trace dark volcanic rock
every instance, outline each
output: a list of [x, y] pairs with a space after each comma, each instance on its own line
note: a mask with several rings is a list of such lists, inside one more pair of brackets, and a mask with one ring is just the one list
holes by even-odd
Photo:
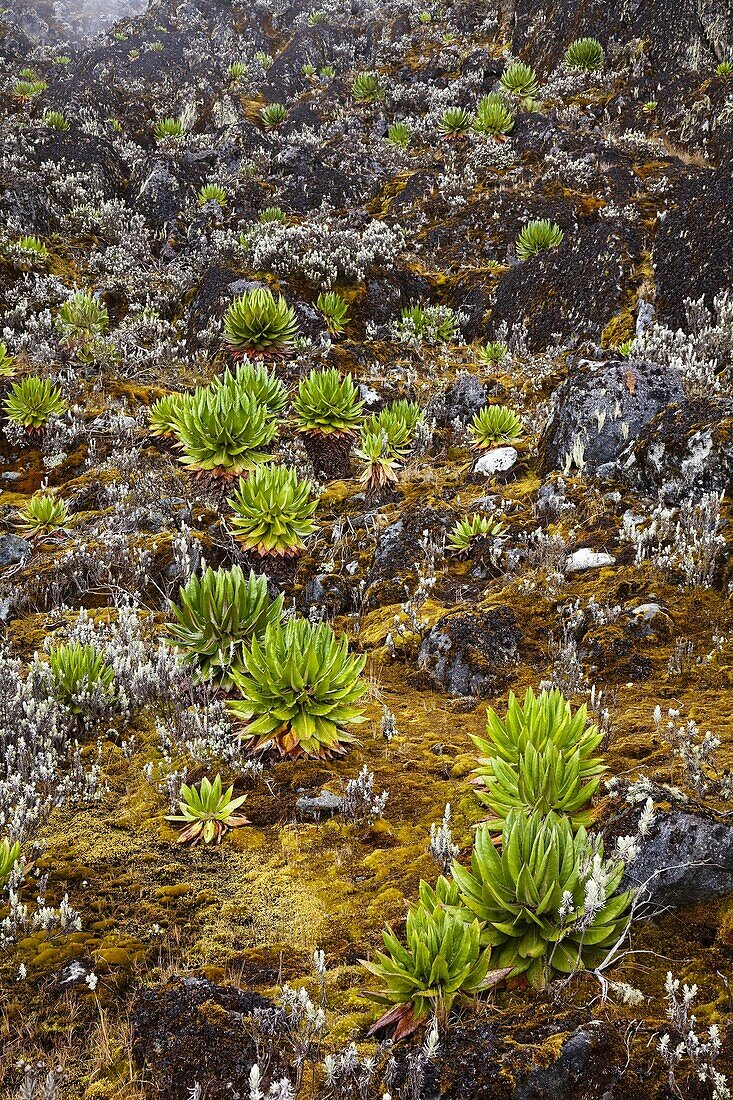
[[633, 230], [603, 223], [580, 229], [571, 235], [568, 226], [558, 217], [558, 222], [567, 235], [560, 247], [513, 266], [501, 279], [496, 289], [492, 313], [492, 325], [502, 321], [524, 325], [529, 346], [536, 351], [552, 345], [556, 332], [566, 339], [580, 336], [596, 337], [608, 322], [621, 308], [624, 289], [633, 274], [634, 260], [641, 247]]
[[449, 386], [445, 393], [438, 398], [432, 411], [437, 423], [442, 426], [451, 427], [456, 421], [464, 426], [470, 422], [475, 414], [481, 410], [487, 403], [485, 388], [479, 379], [474, 375], [466, 372], [458, 375], [454, 383]]
[[447, 508], [431, 507], [415, 511], [408, 511], [398, 520], [383, 531], [378, 540], [372, 564], [366, 579], [367, 585], [364, 604], [370, 607], [405, 599], [405, 585], [420, 559], [424, 556], [419, 542], [427, 535], [438, 540], [454, 522], [454, 512]]
[[[174, 978], [164, 985], [144, 988], [137, 994], [132, 1011], [133, 1052], [136, 1058], [154, 1078], [159, 1100], [189, 1100], [191, 1088], [197, 1081], [208, 1100], [230, 1100], [238, 1094], [248, 1095], [249, 1071], [258, 1058], [250, 1019], [256, 1011], [272, 1012], [277, 1022], [277, 1011], [271, 1002], [257, 994], [231, 987], [222, 987], [202, 978]], [[285, 1071], [284, 1065], [271, 1065], [270, 1069], [276, 1076]]]
[[684, 301], [703, 298], [709, 307], [720, 290], [730, 287], [733, 277], [733, 182], [729, 167], [714, 173], [701, 173], [682, 179], [674, 197], [675, 204], [658, 228], [653, 255], [658, 292], [656, 305], [660, 318], [672, 328], [685, 327], [686, 317]]
[[643, 897], [653, 904], [686, 908], [717, 898], [733, 895], [733, 827], [702, 817], [676, 810], [672, 810], [656, 818], [637, 858], [627, 871], [627, 885], [643, 886]]
[[505, 678], [518, 659], [522, 636], [513, 611], [507, 607], [498, 607], [485, 612], [459, 612], [450, 614], [441, 619], [423, 641], [419, 652], [418, 665], [435, 684], [454, 696], [480, 696], [491, 693]]
[[555, 406], [540, 439], [538, 469], [542, 475], [562, 466], [577, 437], [584, 443], [584, 461], [588, 470], [593, 471], [610, 462], [614, 462], [645, 425], [665, 406], [683, 400], [684, 394], [679, 376], [671, 369], [643, 361], [627, 361], [593, 362], [581, 359], [555, 394]]
[[628, 479], [646, 492], [662, 491], [667, 502], [675, 503], [691, 494], [711, 491], [729, 493], [733, 471], [733, 404], [730, 400], [698, 398], [662, 410], [641, 431], [626, 461]]
[[17, 535], [11, 533], [0, 536], [0, 568], [19, 563], [29, 557], [32, 551], [31, 545], [29, 541]]

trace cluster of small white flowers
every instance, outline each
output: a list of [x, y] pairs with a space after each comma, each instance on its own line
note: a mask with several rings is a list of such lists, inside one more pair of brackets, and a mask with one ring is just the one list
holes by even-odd
[[681, 573], [688, 585], [708, 587], [712, 584], [718, 556], [726, 541], [720, 532], [721, 519], [720, 510], [722, 496], [711, 491], [698, 497], [687, 497], [678, 508], [670, 507], [660, 500], [647, 518], [629, 512], [625, 513], [619, 535], [620, 542], [629, 542], [634, 546], [636, 562], [650, 560], [667, 574]]
[[378, 795], [374, 789], [374, 772], [370, 772], [365, 763], [356, 779], [350, 779], [347, 784], [341, 804], [341, 816], [354, 824], [371, 824], [382, 816], [389, 797], [389, 791], [383, 791]]
[[721, 1051], [721, 1042], [718, 1024], [712, 1024], [708, 1030], [707, 1039], [702, 1039], [696, 1032], [697, 1017], [689, 1012], [698, 991], [697, 985], [683, 984], [680, 997], [680, 982], [668, 971], [665, 983], [667, 1017], [681, 1038], [676, 1044], [667, 1031], [660, 1037], [657, 1049], [668, 1069], [670, 1088], [679, 1094], [675, 1081], [675, 1070], [687, 1058], [702, 1082], [709, 1081], [713, 1084], [713, 1100], [730, 1100], [731, 1094], [726, 1077], [715, 1068], [715, 1063]]
[[430, 827], [429, 852], [443, 874], [447, 874], [459, 853], [459, 847], [454, 843], [450, 826], [451, 816], [451, 805], [447, 802], [441, 824], [432, 823]]
[[360, 231], [327, 215], [296, 225], [273, 221], [254, 225], [248, 230], [247, 239], [253, 266], [257, 269], [266, 270], [283, 276], [299, 273], [316, 286], [329, 288], [339, 279], [362, 281], [368, 271], [376, 265], [388, 268], [404, 248], [405, 240], [403, 230], [398, 226], [391, 226], [382, 221], [372, 220]]

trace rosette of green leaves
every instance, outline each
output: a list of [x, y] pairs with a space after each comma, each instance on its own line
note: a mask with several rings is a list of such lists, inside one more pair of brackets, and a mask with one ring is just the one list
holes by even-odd
[[180, 462], [192, 469], [227, 476], [233, 476], [254, 470], [261, 463], [270, 461], [272, 456], [265, 450], [277, 435], [277, 425], [268, 408], [234, 386], [217, 385], [198, 389], [185, 401], [180, 404], [174, 430], [181, 451]]
[[474, 513], [469, 517], [458, 520], [451, 529], [447, 543], [447, 547], [460, 553], [469, 553], [473, 540], [496, 538], [502, 535], [506, 529], [505, 524], [494, 516]]
[[254, 364], [250, 359], [246, 359], [236, 365], [234, 374], [227, 367], [222, 376], [214, 381], [213, 386], [220, 386], [241, 392], [261, 405], [265, 406], [273, 416], [278, 416], [286, 406], [288, 398], [286, 387], [278, 377], [262, 363]]
[[481, 945], [481, 925], [477, 919], [467, 920], [458, 912], [441, 904], [427, 883], [420, 882], [420, 901], [408, 910], [404, 945], [389, 925], [382, 934], [385, 950], [376, 952], [374, 961], [361, 960], [361, 964], [384, 984], [383, 992], [368, 992], [369, 998], [389, 1007], [371, 1031], [395, 1024], [394, 1039], [398, 1040], [411, 1032], [427, 1017], [434, 1014], [444, 1022], [456, 1003], [469, 1001], [498, 981], [496, 973], [490, 972], [491, 948]]
[[218, 773], [213, 782], [204, 776], [198, 788], [184, 784], [181, 788], [181, 798], [179, 802], [180, 815], [167, 815], [166, 820], [181, 823], [185, 826], [178, 838], [178, 843], [190, 843], [194, 844], [200, 840], [207, 844], [213, 842], [219, 844], [228, 830], [250, 824], [246, 817], [234, 813], [246, 800], [246, 795], [233, 798], [233, 785], [223, 792], [221, 778]]
[[228, 308], [224, 320], [225, 339], [230, 346], [239, 351], [253, 350], [268, 354], [285, 352], [291, 346], [298, 332], [298, 327], [294, 311], [280, 294], [276, 299], [268, 287], [257, 287], [234, 299]]
[[41, 492], [33, 495], [24, 508], [20, 509], [18, 513], [18, 528], [30, 535], [42, 537], [65, 527], [69, 520], [69, 512], [65, 501], [51, 492]]
[[469, 426], [469, 432], [475, 446], [479, 449], [485, 449], [500, 443], [507, 444], [512, 443], [520, 438], [523, 430], [522, 422], [516, 413], [508, 406], [496, 405], [486, 405], [475, 414]]
[[242, 666], [242, 652], [253, 636], [263, 636], [268, 623], [281, 619], [283, 595], [271, 600], [269, 596], [267, 578], [250, 572], [248, 577], [239, 565], [229, 569], [208, 567], [200, 577], [196, 573], [180, 588], [177, 602], [170, 607], [174, 620], [168, 627], [169, 635], [167, 641], [181, 652], [186, 662], [195, 666], [202, 681], [211, 681], [228, 691], [232, 687], [231, 668]]
[[536, 696], [529, 688], [522, 704], [510, 692], [506, 718], [502, 720], [491, 707], [487, 712], [487, 737], [471, 736], [481, 755], [474, 777], [479, 786], [478, 797], [497, 816], [489, 823], [492, 828], [499, 827], [514, 807], [528, 814], [535, 809], [544, 812], [556, 811], [567, 815], [574, 828], [589, 824], [592, 819], [590, 804], [605, 771], [602, 759], [594, 754], [604, 737], [596, 726], [588, 723], [587, 708], [582, 706], [573, 714], [570, 704], [560, 691], [553, 689]]
[[152, 434], [159, 437], [170, 437], [175, 436], [179, 423], [183, 404], [191, 399], [191, 394], [171, 393], [163, 396], [153, 403], [149, 410], [149, 429]]
[[507, 67], [500, 79], [501, 86], [510, 94], [523, 97], [531, 97], [535, 95], [538, 89], [537, 77], [532, 67], [522, 62], [514, 62]]
[[82, 715], [86, 708], [86, 696], [110, 696], [115, 678], [114, 669], [107, 663], [103, 654], [90, 644], [73, 642], [60, 644], [50, 652], [48, 659], [55, 694], [75, 715]]
[[359, 391], [350, 374], [342, 376], [336, 369], [330, 368], [323, 370], [314, 369], [301, 382], [292, 404], [296, 415], [296, 427], [299, 432], [311, 432], [324, 435], [350, 436], [361, 422], [363, 403], [359, 397]]
[[347, 727], [364, 720], [359, 701], [368, 688], [361, 677], [367, 656], [350, 655], [347, 637], [338, 637], [327, 623], [312, 624], [308, 620], [295, 618], [285, 623], [275, 622], [268, 626], [262, 640], [255, 638], [244, 652], [244, 672], [233, 671], [233, 679], [243, 699], [228, 703], [233, 718], [247, 723], [245, 734], [249, 736], [251, 749], [260, 750], [276, 745], [281, 755], [323, 757], [344, 753], [354, 738]]
[[43, 427], [51, 416], [60, 416], [68, 409], [59, 388], [55, 387], [49, 379], [35, 376], [28, 376], [13, 384], [3, 404], [6, 417], [10, 420], [32, 430], [37, 430]]
[[11, 843], [8, 838], [3, 838], [0, 842], [0, 886], [5, 885], [8, 881], [15, 865], [21, 859], [21, 846], [19, 842]]
[[587, 71], [596, 71], [602, 69], [605, 59], [605, 54], [600, 42], [596, 38], [586, 37], [572, 41], [565, 54], [565, 63], [569, 68]]
[[553, 223], [548, 219], [538, 219], [529, 222], [522, 229], [517, 237], [516, 246], [517, 256], [523, 260], [531, 258], [545, 251], [550, 251], [558, 247], [564, 239], [564, 234], [560, 227]]
[[302, 551], [306, 539], [317, 529], [313, 518], [318, 502], [311, 499], [312, 483], [307, 479], [299, 480], [296, 470], [282, 466], [259, 466], [247, 480], [240, 479], [237, 491], [227, 501], [233, 512], [231, 524], [233, 534], [248, 550], [264, 555], [292, 556]]
[[575, 833], [567, 818], [512, 811], [503, 825], [501, 849], [497, 848], [489, 827], [478, 828], [469, 871], [456, 862], [452, 870], [465, 911], [483, 924], [482, 943], [492, 946], [493, 965], [511, 968], [511, 977], [525, 974], [532, 987], [543, 988], [556, 973], [567, 974], [601, 965], [611, 953], [626, 928], [630, 893], [615, 894], [625, 869], [623, 862], [603, 864], [603, 844], [590, 841], [583, 826]]
[[495, 136], [510, 133], [514, 126], [514, 116], [500, 93], [490, 93], [479, 101], [472, 124], [475, 132]]

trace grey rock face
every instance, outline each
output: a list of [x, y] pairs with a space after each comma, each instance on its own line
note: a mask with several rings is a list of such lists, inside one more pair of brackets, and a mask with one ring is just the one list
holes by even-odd
[[733, 894], [733, 827], [716, 822], [712, 819], [672, 809], [654, 822], [637, 858], [628, 870], [626, 885], [643, 887], [645, 897], [651, 904], [684, 908]]
[[21, 537], [14, 534], [7, 534], [0, 537], [0, 568], [19, 563], [29, 557], [32, 551], [31, 545], [29, 541]]
[[539, 447], [539, 470], [543, 474], [564, 465], [565, 457], [573, 448], [576, 439], [580, 439], [584, 447], [583, 458], [586, 469], [592, 472], [616, 460], [645, 425], [665, 406], [685, 400], [679, 376], [668, 368], [644, 361], [621, 361], [595, 362], [581, 359], [555, 394], [555, 407], [543, 431]]
[[342, 803], [341, 797], [327, 789], [323, 789], [317, 796], [301, 796], [296, 803], [296, 815], [299, 820], [317, 820], [335, 815], [340, 811]]
[[485, 389], [478, 377], [469, 373], [464, 373], [459, 375], [455, 382], [450, 386], [436, 405], [434, 412], [437, 422], [444, 426], [450, 426], [456, 422], [465, 425], [487, 404]]
[[518, 658], [522, 636], [513, 611], [507, 607], [497, 607], [485, 612], [462, 612], [446, 616], [437, 623], [424, 640], [420, 649], [418, 661], [419, 666], [437, 686], [454, 696], [480, 696], [490, 693], [505, 677]]

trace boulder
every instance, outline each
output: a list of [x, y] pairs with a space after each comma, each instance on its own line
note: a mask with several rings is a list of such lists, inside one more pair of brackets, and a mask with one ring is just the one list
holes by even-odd
[[418, 664], [434, 684], [454, 696], [469, 696], [480, 697], [490, 694], [504, 682], [518, 659], [522, 636], [513, 611], [509, 607], [501, 606], [482, 612], [461, 611], [444, 616], [432, 629], [423, 641], [419, 653]]
[[629, 867], [626, 876], [626, 886], [642, 887], [645, 899], [654, 907], [665, 906], [686, 908], [733, 894], [733, 826], [717, 822], [712, 818], [673, 809], [656, 817], [636, 859]]
[[[173, 978], [163, 985], [144, 987], [138, 992], [132, 1007], [132, 1032], [134, 1056], [154, 1082], [159, 1100], [190, 1100], [191, 1090], [197, 1082], [207, 1100], [231, 1100], [235, 1095], [249, 1096], [248, 1078], [252, 1065], [258, 1060], [253, 1014], [263, 1012], [269, 1014], [276, 1029], [283, 1026], [279, 1012], [271, 1002], [258, 994], [232, 987], [221, 987], [203, 978]], [[277, 1076], [287, 1071], [273, 1045], [275, 1064], [270, 1064], [269, 1071]]]
[[727, 399], [695, 398], [663, 409], [643, 427], [624, 461], [626, 477], [635, 487], [651, 495], [661, 492], [667, 503], [679, 503], [682, 499], [705, 492], [729, 493], [733, 474], [733, 402]]
[[4, 568], [10, 565], [17, 564], [23, 561], [31, 555], [32, 549], [31, 543], [26, 539], [11, 533], [0, 536], [0, 569]]
[[602, 362], [580, 360], [571, 368], [571, 372], [555, 393], [553, 408], [541, 435], [538, 451], [538, 470], [543, 475], [564, 466], [566, 455], [572, 450], [577, 439], [582, 441], [584, 469], [591, 472], [616, 461], [629, 444], [662, 408], [685, 399], [680, 378], [672, 369], [641, 360], [617, 360]]
[[436, 401], [432, 411], [438, 424], [445, 427], [450, 427], [457, 423], [464, 427], [487, 403], [485, 387], [477, 376], [463, 371]]

